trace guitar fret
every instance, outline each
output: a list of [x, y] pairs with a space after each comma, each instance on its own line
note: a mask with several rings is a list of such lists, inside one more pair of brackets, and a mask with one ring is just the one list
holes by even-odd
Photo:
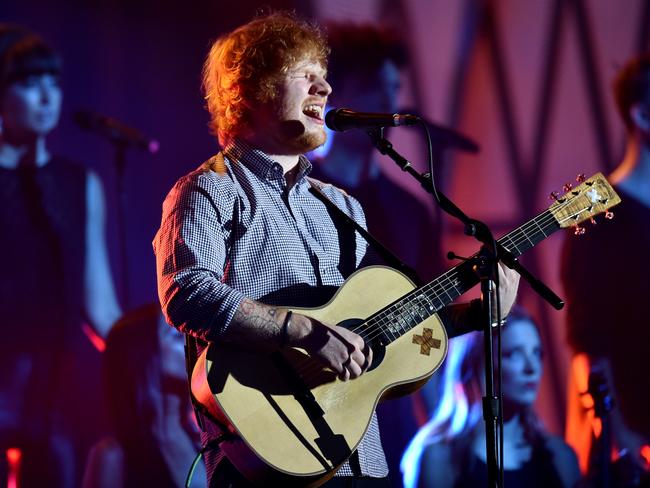
[[545, 238], [549, 236], [544, 232], [544, 230], [539, 224], [536, 220], [535, 218], [533, 221], [537, 227], [541, 232]]

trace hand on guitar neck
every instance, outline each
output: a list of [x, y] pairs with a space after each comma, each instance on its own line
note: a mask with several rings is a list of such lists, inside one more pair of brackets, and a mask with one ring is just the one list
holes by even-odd
[[515, 301], [519, 283], [520, 275], [516, 272], [508, 268], [500, 261], [498, 264], [499, 277], [500, 309], [500, 317], [504, 318], [507, 316]]

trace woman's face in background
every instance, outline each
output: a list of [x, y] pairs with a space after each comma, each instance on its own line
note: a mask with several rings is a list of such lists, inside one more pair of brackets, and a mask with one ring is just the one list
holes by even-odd
[[45, 136], [57, 126], [60, 116], [62, 100], [62, 93], [57, 76], [51, 74], [30, 75], [24, 79], [14, 82], [7, 87], [2, 94], [0, 105], [0, 116], [2, 120], [2, 126], [3, 136], [10, 140], [18, 142], [24, 142], [39, 136]]
[[543, 354], [541, 340], [537, 328], [529, 321], [525, 319], [510, 322], [502, 329], [502, 385], [504, 402], [514, 406], [531, 406], [535, 401], [538, 393], [542, 372], [542, 358]]

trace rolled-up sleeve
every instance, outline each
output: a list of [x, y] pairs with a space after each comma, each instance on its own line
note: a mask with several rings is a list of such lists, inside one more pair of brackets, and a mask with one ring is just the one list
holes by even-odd
[[206, 174], [197, 171], [179, 180], [164, 201], [161, 225], [154, 239], [153, 244], [156, 259], [159, 299], [168, 322], [182, 331], [208, 341], [216, 340], [229, 325], [244, 295], [223, 283], [227, 257], [227, 244], [233, 224], [233, 207], [236, 201], [236, 192], [221, 187]]

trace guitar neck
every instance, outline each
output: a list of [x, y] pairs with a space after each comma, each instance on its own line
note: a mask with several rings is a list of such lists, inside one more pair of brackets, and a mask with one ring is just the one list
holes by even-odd
[[[472, 262], [466, 261], [449, 270], [439, 277], [399, 299], [370, 317], [367, 321], [368, 325], [383, 330], [385, 342], [390, 343], [452, 302], [461, 295], [479, 283], [478, 276], [472, 268]], [[550, 209], [546, 210], [526, 223], [499, 239], [498, 243], [516, 258], [561, 228], [560, 224]]]

